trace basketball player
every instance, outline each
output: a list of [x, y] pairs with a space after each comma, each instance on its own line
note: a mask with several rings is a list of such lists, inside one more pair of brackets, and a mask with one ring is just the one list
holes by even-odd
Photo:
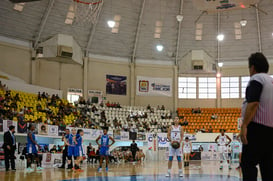
[[72, 156], [74, 156], [74, 161], [76, 157], [75, 152], [76, 154], [76, 144], [74, 136], [75, 138], [76, 136], [76, 129], [74, 128], [71, 130], [72, 134], [70, 134], [68, 138], [68, 142], [66, 143], [68, 146], [68, 169], [72, 169], [73, 167], [72, 160]]
[[169, 127], [167, 136], [171, 144], [170, 143], [169, 150], [169, 156], [168, 167], [168, 171], [166, 175], [166, 177], [170, 177], [171, 173], [171, 171], [173, 158], [176, 154], [178, 163], [179, 171], [179, 176], [182, 177], [183, 177], [182, 164], [182, 151], [181, 147], [174, 149], [171, 145], [175, 142], [179, 142], [177, 143], [181, 144], [183, 138], [184, 132], [183, 134], [183, 129], [179, 124], [179, 118], [177, 117], [175, 117], [174, 121], [174, 125]]
[[42, 170], [41, 163], [38, 156], [38, 152], [37, 147], [40, 148], [40, 147], [37, 142], [35, 136], [34, 132], [35, 128], [34, 124], [29, 126], [29, 131], [27, 135], [27, 157], [28, 155], [27, 162], [27, 171], [33, 172], [32, 171], [34, 170], [31, 168], [31, 164], [34, 158], [36, 160], [37, 168], [37, 170]]
[[[109, 160], [108, 155], [109, 157], [109, 147], [113, 145], [115, 142], [115, 141], [112, 137], [107, 134], [108, 131], [107, 128], [104, 128], [103, 131], [103, 135], [101, 135], [96, 139], [96, 143], [97, 143], [100, 149], [100, 164], [98, 169], [99, 173], [102, 169], [102, 164], [104, 157], [106, 160], [106, 171], [108, 171], [108, 166]], [[111, 142], [113, 143], [109, 144], [109, 140], [113, 141]], [[100, 139], [100, 144], [99, 142]]]
[[190, 155], [192, 151], [192, 143], [190, 142], [188, 137], [186, 137], [185, 140], [182, 145], [184, 155], [185, 159], [184, 166], [189, 166]]
[[82, 160], [83, 160], [84, 153], [83, 144], [82, 146], [83, 140], [82, 136], [83, 138], [84, 133], [82, 129], [79, 129], [77, 132], [76, 136], [73, 137], [73, 141], [74, 141], [76, 145], [75, 147], [75, 151], [74, 155], [76, 158], [74, 168], [74, 170], [79, 171], [84, 171], [82, 170], [81, 170], [79, 166]]
[[[215, 142], [216, 142], [218, 146], [218, 150], [220, 153], [220, 169], [223, 169], [223, 160], [227, 160], [228, 166], [229, 164], [229, 169], [231, 169], [230, 161], [227, 157], [227, 147], [231, 142], [232, 141], [230, 137], [229, 136], [225, 134], [225, 130], [223, 128], [221, 131], [221, 135], [218, 135], [215, 140]], [[228, 144], [227, 142], [228, 140]]]

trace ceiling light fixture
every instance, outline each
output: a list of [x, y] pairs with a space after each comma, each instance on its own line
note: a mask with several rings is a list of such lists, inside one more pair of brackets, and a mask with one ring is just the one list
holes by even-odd
[[176, 16], [176, 18], [178, 22], [182, 22], [183, 20], [183, 15], [180, 15], [180, 14]]
[[247, 20], [246, 19], [242, 19], [240, 22], [241, 26], [244, 27], [247, 25]]
[[219, 62], [218, 65], [218, 67], [223, 67], [223, 62]]
[[107, 22], [108, 26], [111, 28], [113, 28], [115, 25], [115, 21], [110, 20], [108, 21]]
[[225, 34], [221, 34], [217, 35], [217, 40], [219, 41], [223, 41], [225, 36], [223, 35]]
[[164, 48], [162, 44], [161, 46], [160, 44], [156, 46], [157, 51], [161, 52]]

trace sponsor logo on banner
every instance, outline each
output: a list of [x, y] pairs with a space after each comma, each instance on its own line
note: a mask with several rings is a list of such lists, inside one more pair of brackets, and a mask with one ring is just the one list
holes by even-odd
[[[167, 137], [167, 133], [159, 133], [157, 134], [158, 140], [158, 147], [169, 147], [169, 141]], [[153, 133], [147, 133], [147, 137], [146, 135], [148, 143], [148, 147], [154, 146], [152, 145], [153, 141]]]
[[51, 136], [58, 136], [58, 126], [53, 125], [49, 125], [48, 128], [48, 135]]
[[96, 140], [99, 136], [103, 134], [103, 130], [91, 129], [91, 140]]
[[38, 134], [41, 135], [48, 135], [48, 125], [46, 124], [38, 124]]
[[122, 132], [120, 132], [121, 136], [121, 140], [123, 141], [125, 141], [129, 140], [129, 132], [120, 131]]
[[139, 92], [148, 92], [149, 90], [149, 81], [143, 80], [139, 80]]
[[83, 129], [84, 134], [83, 137], [85, 139], [91, 139], [91, 129]]
[[172, 95], [172, 78], [159, 78], [151, 77], [137, 76], [136, 91], [136, 95], [143, 96], [166, 96], [171, 97]]
[[7, 120], [3, 120], [3, 130], [4, 132], [9, 130], [9, 126], [13, 125], [14, 127], [15, 125], [15, 130], [17, 130], [17, 121]]

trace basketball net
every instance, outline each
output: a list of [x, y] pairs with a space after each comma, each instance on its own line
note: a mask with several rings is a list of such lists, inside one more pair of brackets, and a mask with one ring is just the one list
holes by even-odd
[[75, 18], [74, 20], [76, 24], [87, 25], [94, 24], [98, 16], [103, 4], [103, 0], [73, 0], [74, 2], [74, 6]]

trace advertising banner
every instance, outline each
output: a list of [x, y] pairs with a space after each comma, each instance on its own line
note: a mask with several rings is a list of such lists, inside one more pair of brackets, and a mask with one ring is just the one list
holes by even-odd
[[89, 99], [91, 103], [96, 103], [94, 104], [101, 103], [103, 99], [103, 92], [100, 90], [88, 90], [88, 99]]
[[106, 75], [106, 93], [109, 94], [122, 95], [126, 95], [127, 83], [127, 77], [125, 76], [110, 75]]
[[46, 124], [38, 124], [38, 134], [41, 135], [48, 135], [48, 125]]
[[51, 136], [58, 136], [58, 126], [54, 125], [48, 125], [48, 135]]
[[103, 134], [103, 130], [91, 129], [91, 138], [89, 139], [94, 140], [96, 140], [99, 136]]
[[172, 97], [172, 78], [157, 78], [151, 77], [137, 76], [136, 87], [136, 95], [141, 96], [165, 96]]
[[124, 141], [128, 141], [129, 139], [129, 132], [127, 132], [121, 131], [120, 134], [121, 136], [121, 140]]
[[[157, 133], [158, 141], [158, 147], [169, 147], [169, 141], [167, 137], [167, 133]], [[146, 138], [147, 138], [146, 140], [148, 143], [148, 147], [152, 147], [153, 145], [152, 146], [153, 142], [153, 133], [147, 133]]]

